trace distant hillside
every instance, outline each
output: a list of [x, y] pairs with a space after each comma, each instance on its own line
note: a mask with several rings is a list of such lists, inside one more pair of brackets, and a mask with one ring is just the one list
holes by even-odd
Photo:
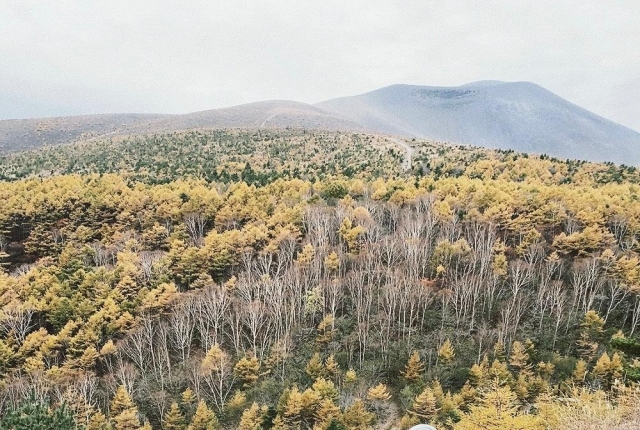
[[532, 83], [522, 82], [509, 83], [494, 81], [484, 81], [456, 87], [438, 87], [395, 85], [357, 96], [334, 99], [315, 105], [327, 111], [361, 124], [371, 130], [407, 136], [426, 137], [439, 140], [526, 152], [545, 153], [554, 156], [640, 165], [640, 134], [585, 110]]
[[98, 139], [108, 137], [154, 133], [161, 133], [197, 129], [244, 128], [282, 128], [286, 127], [331, 130], [360, 130], [362, 127], [348, 120], [342, 119], [311, 105], [290, 101], [265, 101], [220, 109], [210, 110], [180, 115], [119, 114], [16, 120], [0, 120], [0, 154], [38, 148], [42, 146]]
[[155, 124], [151, 131], [162, 132], [200, 128], [259, 128], [287, 127], [317, 129], [336, 130], [363, 129], [358, 124], [341, 118], [308, 104], [285, 100], [281, 101], [266, 101], [241, 105], [227, 108], [209, 110], [182, 115], [175, 115]]
[[167, 117], [166, 115], [140, 114], [109, 114], [105, 115], [89, 115], [65, 117], [43, 118], [12, 120], [0, 120], [0, 153], [5, 153], [33, 149], [47, 145], [54, 145], [81, 140], [86, 140], [97, 137], [103, 137], [117, 133], [126, 133], [130, 131], [132, 126], [149, 127], [154, 122]]

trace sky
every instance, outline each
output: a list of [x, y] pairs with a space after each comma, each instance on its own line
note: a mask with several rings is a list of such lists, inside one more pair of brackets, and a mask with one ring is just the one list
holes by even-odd
[[104, 1], [82, 0], [0, 0], [0, 119], [122, 112], [183, 113], [270, 99], [285, 99], [313, 103], [336, 97], [358, 94], [396, 83], [442, 86], [455, 86], [479, 80], [525, 81], [535, 82], [567, 100], [640, 132], [640, 0], [487, 0], [483, 1], [397, 0], [310, 0], [207, 0], [116, 0]]

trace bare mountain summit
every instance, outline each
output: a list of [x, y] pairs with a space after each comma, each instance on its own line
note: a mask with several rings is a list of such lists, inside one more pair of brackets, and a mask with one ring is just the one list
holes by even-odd
[[361, 124], [371, 130], [406, 136], [421, 137], [493, 148], [510, 149], [523, 152], [544, 153], [553, 156], [594, 161], [608, 161], [636, 165], [640, 164], [640, 134], [579, 107], [532, 83], [518, 82], [481, 81], [457, 87], [440, 87], [395, 85], [357, 96], [340, 98], [318, 103], [316, 106], [334, 114]]

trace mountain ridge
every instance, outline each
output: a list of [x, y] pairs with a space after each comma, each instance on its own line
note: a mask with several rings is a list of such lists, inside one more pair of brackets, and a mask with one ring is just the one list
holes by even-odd
[[33, 149], [41, 146], [127, 135], [176, 132], [193, 129], [238, 128], [299, 128], [336, 131], [375, 132], [410, 138], [425, 138], [456, 143], [542, 154], [558, 157], [594, 161], [609, 161], [621, 164], [640, 165], [640, 133], [591, 112], [560, 97], [545, 88], [530, 82], [508, 82], [487, 80], [447, 87], [395, 84], [358, 95], [336, 98], [313, 104], [284, 100], [269, 100], [183, 114], [110, 114], [13, 120], [0, 120], [0, 154]]

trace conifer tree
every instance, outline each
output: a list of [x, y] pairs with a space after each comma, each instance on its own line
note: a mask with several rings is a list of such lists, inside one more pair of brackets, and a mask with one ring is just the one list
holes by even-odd
[[261, 408], [258, 404], [254, 402], [251, 406], [244, 411], [241, 417], [237, 430], [260, 430], [263, 423], [263, 418], [266, 411], [266, 407]]
[[350, 406], [346, 408], [343, 414], [343, 421], [348, 430], [367, 430], [371, 428], [371, 425], [375, 419], [375, 415], [371, 412], [367, 411], [363, 402], [361, 399], [356, 399]]
[[588, 372], [586, 360], [580, 359], [576, 363], [575, 369], [572, 374], [572, 381], [576, 384], [580, 384], [584, 383], [586, 376]]
[[523, 402], [528, 398], [529, 394], [529, 385], [526, 377], [524, 373], [520, 373], [517, 378], [514, 384], [513, 389], [514, 392], [520, 401]]
[[503, 342], [497, 342], [494, 344], [493, 351], [493, 356], [495, 360], [498, 360], [504, 362], [506, 359], [506, 353]]
[[189, 419], [193, 415], [197, 399], [195, 393], [190, 389], [192, 388], [187, 388], [181, 395], [181, 405], [182, 409], [186, 414], [185, 419]]
[[110, 415], [112, 425], [115, 430], [137, 430], [140, 426], [140, 422], [138, 418], [138, 411], [130, 395], [124, 386], [122, 384], [117, 390], [111, 403]]
[[491, 384], [489, 389], [484, 395], [479, 405], [471, 406], [469, 413], [464, 415], [461, 420], [456, 426], [456, 430], [473, 430], [480, 429], [495, 430], [508, 429], [531, 430], [540, 428], [540, 422], [534, 417], [530, 415], [518, 414], [519, 406], [515, 393], [507, 386], [501, 386], [499, 380], [494, 380]]
[[324, 374], [324, 367], [319, 353], [314, 353], [313, 355], [305, 367], [305, 371], [309, 377], [314, 380], [320, 377]]
[[418, 381], [422, 378], [424, 370], [424, 365], [418, 352], [414, 351], [409, 358], [402, 375], [408, 382], [413, 383]]
[[87, 425], [87, 430], [109, 430], [109, 424], [106, 417], [102, 412], [98, 411], [91, 416]]
[[439, 362], [446, 366], [452, 363], [455, 358], [455, 350], [452, 344], [448, 338], [439, 349], [438, 356]]
[[381, 383], [376, 386], [369, 389], [367, 393], [367, 399], [374, 401], [384, 401], [389, 400], [391, 396], [386, 385]]
[[350, 387], [351, 387], [356, 383], [357, 379], [357, 375], [355, 371], [351, 368], [345, 372], [344, 381], [343, 381], [345, 386]]
[[610, 370], [611, 364], [611, 360], [609, 355], [605, 351], [597, 361], [592, 371], [594, 376], [603, 380], [607, 380]]
[[326, 398], [322, 399], [318, 405], [314, 415], [316, 422], [316, 427], [323, 428], [327, 427], [334, 419], [339, 419], [341, 414], [340, 409], [335, 403], [332, 399]]
[[473, 364], [470, 369], [469, 374], [469, 382], [475, 387], [483, 385], [486, 381], [488, 376], [489, 366], [488, 356], [485, 355], [482, 361], [478, 364]]
[[555, 370], [555, 366], [553, 363], [549, 362], [539, 362], [537, 367], [539, 372], [540, 376], [546, 379], [550, 379], [553, 374]]
[[200, 400], [195, 411], [191, 420], [191, 422], [187, 428], [187, 430], [215, 430], [219, 428], [219, 424], [216, 416], [212, 410], [208, 407], [204, 400]]
[[340, 266], [340, 261], [339, 257], [335, 251], [334, 251], [325, 257], [324, 262], [325, 269], [330, 273], [335, 274], [333, 273], [337, 272]]
[[165, 430], [185, 430], [186, 424], [185, 419], [180, 409], [179, 405], [173, 401], [168, 412], [164, 418], [163, 426]]
[[332, 340], [335, 333], [334, 327], [334, 317], [328, 313], [317, 326], [317, 330], [316, 343], [321, 346], [326, 346]]
[[246, 355], [238, 361], [234, 367], [233, 372], [236, 377], [241, 380], [246, 388], [256, 382], [259, 377], [260, 363], [255, 355]]
[[318, 378], [312, 385], [312, 389], [317, 393], [320, 398], [326, 398], [334, 400], [338, 398], [338, 392], [333, 382], [324, 378]]
[[476, 400], [478, 393], [470, 384], [468, 380], [463, 386], [459, 392], [458, 395], [461, 401], [460, 404], [460, 408], [466, 411], [468, 405], [472, 404]]
[[514, 341], [512, 345], [511, 352], [509, 358], [509, 364], [515, 369], [519, 372], [529, 373], [530, 368], [529, 361], [530, 357], [525, 347], [522, 343], [518, 341]]
[[491, 365], [487, 372], [488, 376], [491, 380], [497, 379], [501, 381], [512, 381], [512, 376], [508, 369], [506, 364], [498, 360], [494, 360]]
[[599, 346], [599, 342], [601, 339], [603, 332], [604, 320], [593, 310], [591, 310], [586, 313], [580, 326], [581, 327], [580, 336], [577, 342], [578, 349], [582, 358], [589, 362], [594, 358]]
[[331, 354], [325, 361], [324, 365], [327, 376], [336, 383], [340, 375], [340, 367], [333, 354]]
[[15, 408], [11, 408], [4, 410], [0, 417], [0, 429], [5, 430], [76, 430], [78, 427], [74, 421], [72, 412], [63, 405], [52, 409], [49, 404], [38, 400], [33, 397], [24, 401]]
[[437, 401], [433, 391], [431, 388], [427, 387], [415, 398], [410, 411], [412, 413], [424, 420], [428, 422], [430, 420], [435, 417], [439, 410], [437, 406]]

